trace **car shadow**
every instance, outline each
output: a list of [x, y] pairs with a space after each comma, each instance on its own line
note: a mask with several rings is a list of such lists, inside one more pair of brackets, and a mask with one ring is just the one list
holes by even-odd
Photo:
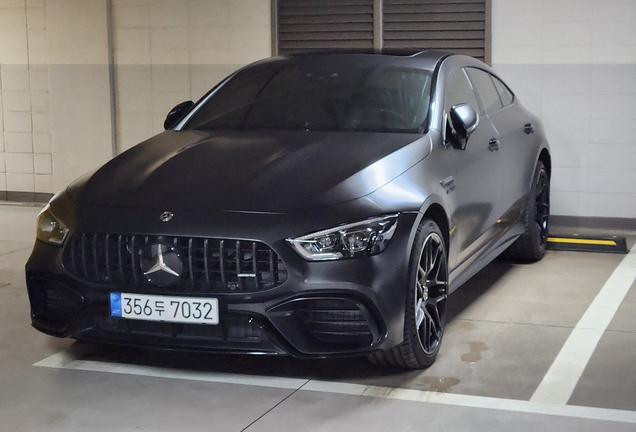
[[[389, 382], [392, 387], [398, 387], [427, 372], [421, 370], [407, 371], [399, 369], [372, 365], [363, 357], [350, 357], [319, 359], [301, 359], [285, 356], [258, 356], [175, 351], [171, 350], [140, 348], [79, 341], [72, 344], [66, 351], [73, 358], [80, 360], [93, 361], [116, 365], [121, 364], [173, 371], [218, 374], [231, 374], [336, 381], [358, 382], [373, 385], [385, 385]], [[473, 302], [485, 294], [512, 268], [512, 264], [501, 260], [495, 260], [450, 296], [447, 320], [451, 322], [459, 317], [464, 310], [470, 307]]]

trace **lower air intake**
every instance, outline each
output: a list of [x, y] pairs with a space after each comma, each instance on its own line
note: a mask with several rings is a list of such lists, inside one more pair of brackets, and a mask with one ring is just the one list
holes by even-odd
[[299, 311], [302, 319], [314, 336], [321, 341], [328, 342], [370, 345], [373, 341], [372, 331], [365, 313], [356, 302], [346, 299], [337, 298], [333, 299], [311, 299], [302, 301]]

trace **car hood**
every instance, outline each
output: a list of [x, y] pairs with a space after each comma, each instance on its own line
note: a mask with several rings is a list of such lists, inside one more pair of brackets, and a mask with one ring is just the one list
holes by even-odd
[[369, 194], [398, 176], [430, 153], [430, 138], [417, 134], [296, 131], [166, 131], [136, 146], [113, 159], [98, 170], [69, 186], [69, 194], [79, 205], [116, 207], [169, 209], [183, 208], [234, 211], [283, 213], [299, 211], [346, 201]]

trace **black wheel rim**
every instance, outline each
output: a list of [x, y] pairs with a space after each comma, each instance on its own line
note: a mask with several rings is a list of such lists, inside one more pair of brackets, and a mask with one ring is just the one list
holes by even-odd
[[547, 244], [549, 211], [549, 183], [547, 174], [545, 170], [541, 170], [537, 178], [535, 185], [535, 222], [538, 227], [539, 238], [541, 249]]
[[415, 322], [419, 341], [424, 352], [428, 355], [433, 354], [440, 344], [445, 324], [448, 289], [448, 281], [447, 260], [444, 245], [439, 235], [431, 233], [425, 238], [419, 263], [415, 292]]

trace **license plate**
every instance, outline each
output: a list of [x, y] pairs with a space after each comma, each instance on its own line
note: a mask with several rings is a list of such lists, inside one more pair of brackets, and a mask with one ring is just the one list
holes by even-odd
[[131, 319], [185, 323], [214, 324], [219, 324], [219, 312], [218, 299], [148, 295], [113, 292], [110, 295], [110, 308], [111, 316]]

